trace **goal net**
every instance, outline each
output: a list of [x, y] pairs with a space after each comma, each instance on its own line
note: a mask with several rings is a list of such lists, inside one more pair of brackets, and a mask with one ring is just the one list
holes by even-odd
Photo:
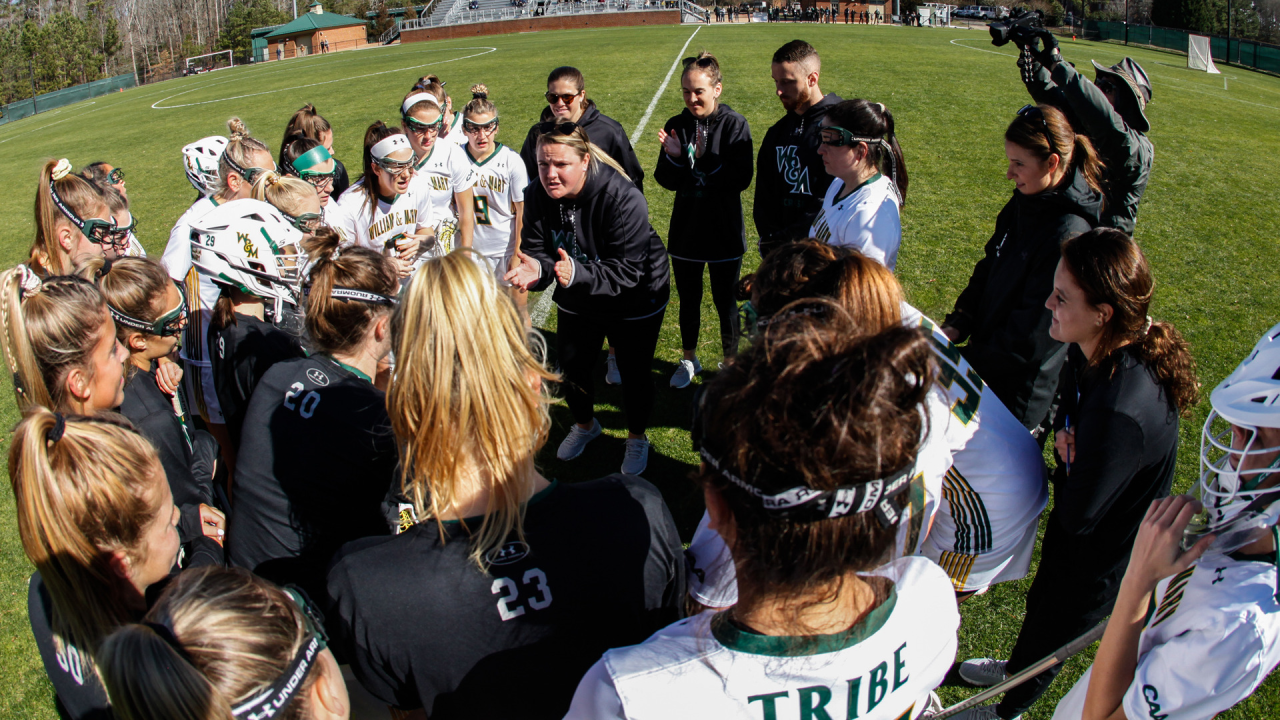
[[1188, 35], [1188, 68], [1203, 71], [1212, 74], [1221, 74], [1215, 66], [1210, 52], [1210, 40], [1207, 36]]
[[189, 71], [193, 69], [201, 71], [206, 71], [225, 68], [234, 66], [232, 51], [230, 49], [187, 58], [186, 62], [186, 66]]

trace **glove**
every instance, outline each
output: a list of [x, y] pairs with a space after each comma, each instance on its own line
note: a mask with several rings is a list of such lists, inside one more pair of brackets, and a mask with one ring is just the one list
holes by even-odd
[[1042, 49], [1038, 52], [1034, 54], [1037, 61], [1047, 70], [1051, 72], [1056, 65], [1063, 61], [1059, 49], [1059, 45], [1055, 36], [1047, 30], [1041, 30], [1037, 32], [1037, 36], [1041, 41]]

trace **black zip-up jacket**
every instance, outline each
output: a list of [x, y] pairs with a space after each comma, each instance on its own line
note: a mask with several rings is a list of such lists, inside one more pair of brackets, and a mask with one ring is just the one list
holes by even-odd
[[827, 94], [802, 115], [789, 112], [767, 131], [758, 154], [753, 216], [761, 245], [766, 248], [808, 237], [810, 228], [821, 207], [827, 190], [833, 179], [825, 170], [818, 152], [820, 123], [824, 115], [843, 99], [834, 94]]
[[997, 217], [995, 231], [986, 245], [984, 257], [976, 264], [968, 284], [943, 324], [959, 330], [959, 341], [970, 340], [961, 352], [1009, 409], [1029, 429], [1033, 429], [1048, 415], [1065, 355], [1065, 346], [1048, 336], [1052, 313], [1044, 306], [1053, 288], [1053, 276], [1060, 257], [1061, 241], [1098, 226], [1103, 203], [1101, 194], [1089, 187], [1082, 172], [1075, 170], [1070, 182], [1033, 196], [1016, 192]]
[[[668, 236], [668, 251], [675, 258], [700, 261], [722, 261], [742, 257], [746, 248], [741, 196], [752, 181], [752, 141], [747, 120], [727, 105], [721, 103], [707, 120], [698, 120], [686, 109], [666, 122], [665, 132], [678, 138], [683, 154], [675, 159], [661, 149], [653, 177], [661, 186], [676, 193]], [[693, 158], [699, 124], [705, 136], [702, 157]]]
[[[604, 319], [627, 319], [647, 317], [665, 306], [669, 297], [669, 263], [662, 241], [648, 220], [648, 207], [644, 195], [625, 177], [610, 167], [592, 160], [582, 191], [577, 198], [556, 200], [548, 196], [536, 175], [525, 197], [522, 251], [541, 264], [541, 278], [532, 289], [540, 291], [555, 283], [553, 299], [563, 311]], [[576, 262], [572, 284], [564, 288], [556, 282], [553, 269], [561, 247]]]
[[[592, 100], [585, 100], [586, 104], [582, 115], [576, 124], [585, 130], [590, 141], [600, 148], [626, 170], [628, 176], [639, 190], [643, 192], [644, 173], [629, 139], [621, 124], [615, 120], [601, 113]], [[531, 126], [520, 152], [531, 182], [538, 177], [536, 145], [539, 134], [538, 128], [541, 123], [551, 121], [554, 117], [549, 108], [544, 108], [539, 122]]]

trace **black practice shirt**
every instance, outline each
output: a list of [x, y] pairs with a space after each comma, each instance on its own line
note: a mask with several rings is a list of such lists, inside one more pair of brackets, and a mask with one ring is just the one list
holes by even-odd
[[52, 625], [53, 607], [50, 595], [43, 583], [40, 573], [36, 572], [30, 577], [28, 600], [29, 620], [46, 673], [54, 688], [60, 716], [74, 720], [109, 720], [114, 717], [106, 692], [93, 668], [86, 661], [87, 654], [79, 650], [73, 645], [55, 643]]
[[325, 571], [336, 549], [350, 540], [389, 533], [380, 508], [397, 466], [397, 449], [386, 408], [384, 395], [362, 373], [321, 354], [277, 363], [261, 378], [246, 411], [233, 486], [233, 506], [227, 537], [227, 552], [231, 565], [243, 567], [277, 583], [297, 583], [322, 603]]
[[[344, 547], [329, 576], [329, 592], [334, 601], [328, 621], [362, 685], [382, 701], [405, 710], [425, 707], [432, 720], [455, 718], [563, 718], [580, 679], [606, 649], [638, 643], [677, 618], [684, 593], [683, 554], [674, 521], [657, 488], [637, 476], [612, 475], [602, 479], [571, 485], [555, 483], [529, 500], [524, 522], [525, 543], [512, 536], [488, 556], [491, 563], [488, 575], [468, 559], [469, 543], [460, 522], [423, 521], [394, 537]], [[473, 528], [479, 528], [479, 518], [466, 521]], [[450, 541], [441, 544], [441, 525]]]
[[219, 403], [234, 445], [238, 448], [246, 410], [254, 389], [264, 374], [277, 362], [302, 357], [304, 353], [298, 338], [256, 317], [235, 313], [235, 323], [216, 330], [210, 327], [208, 339], [213, 378]]

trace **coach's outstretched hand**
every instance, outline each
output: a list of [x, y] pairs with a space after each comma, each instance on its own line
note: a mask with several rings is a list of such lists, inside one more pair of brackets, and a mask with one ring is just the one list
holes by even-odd
[[516, 249], [513, 258], [512, 267], [504, 276], [505, 281], [527, 292], [541, 278], [541, 271], [537, 261]]

